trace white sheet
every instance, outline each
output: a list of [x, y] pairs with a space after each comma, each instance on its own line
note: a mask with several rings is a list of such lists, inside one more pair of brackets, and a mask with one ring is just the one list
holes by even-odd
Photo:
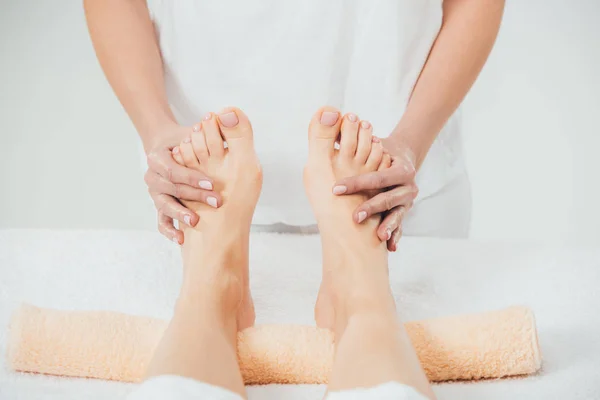
[[[468, 241], [404, 238], [400, 252], [391, 258], [391, 277], [399, 311], [406, 320], [461, 313], [483, 311], [518, 304], [530, 305], [536, 313], [544, 362], [543, 373], [534, 377], [473, 383], [451, 383], [436, 385], [434, 389], [441, 399], [600, 399], [600, 249], [509, 243], [477, 243]], [[54, 231], [8, 230], [0, 232], [0, 351], [5, 352], [6, 326], [10, 313], [23, 301], [46, 307], [65, 309], [104, 309], [169, 318], [181, 277], [178, 247], [154, 233], [131, 231]], [[318, 236], [301, 236], [258, 234], [251, 237], [251, 284], [257, 309], [257, 323], [312, 323], [312, 308], [320, 278], [320, 245]], [[0, 399], [121, 399], [133, 388], [130, 384], [81, 379], [71, 379], [15, 373], [7, 369], [4, 357], [0, 357]], [[321, 386], [292, 386], [273, 385], [248, 388], [250, 399], [320, 399], [325, 389]]]

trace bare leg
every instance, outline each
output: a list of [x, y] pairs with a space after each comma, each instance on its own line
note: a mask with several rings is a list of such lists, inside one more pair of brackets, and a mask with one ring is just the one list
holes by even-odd
[[[217, 209], [201, 203], [186, 203], [201, 216], [196, 228], [184, 227], [185, 240], [182, 251], [184, 267], [183, 282], [172, 320], [155, 353], [146, 377], [168, 374], [180, 375], [225, 388], [244, 396], [245, 390], [237, 359], [236, 348], [238, 331], [254, 324], [254, 311], [248, 285], [248, 245], [251, 219], [260, 192], [262, 181], [261, 169], [254, 152], [251, 127], [247, 118], [240, 110], [231, 108], [223, 111], [218, 116], [211, 114], [203, 120], [201, 130], [191, 133], [191, 138], [184, 140], [174, 152], [176, 161], [189, 167], [200, 169], [215, 180], [215, 189], [223, 194], [223, 205]], [[227, 139], [228, 148], [224, 149], [222, 135]]]
[[[372, 143], [370, 124], [363, 124], [351, 114], [342, 117], [336, 109], [325, 107], [314, 116], [309, 129], [309, 158], [305, 171], [305, 185], [310, 202], [316, 215], [322, 239], [323, 253], [323, 281], [315, 310], [315, 317], [319, 326], [332, 329], [335, 335], [336, 349], [332, 373], [329, 380], [329, 391], [337, 391], [363, 387], [370, 387], [390, 381], [400, 382], [413, 387], [425, 395], [435, 398], [431, 388], [403, 326], [397, 317], [394, 300], [389, 285], [386, 244], [381, 242], [375, 234], [379, 220], [377, 216], [358, 225], [352, 221], [352, 212], [365, 199], [363, 195], [338, 197], [331, 193], [335, 179], [389, 167], [389, 156], [382, 154], [381, 143]], [[334, 140], [340, 137], [340, 150], [334, 150]]]

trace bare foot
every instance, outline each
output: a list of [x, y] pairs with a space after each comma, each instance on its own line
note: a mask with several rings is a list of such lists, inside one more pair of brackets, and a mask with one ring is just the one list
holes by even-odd
[[[317, 220], [323, 244], [323, 279], [315, 308], [315, 318], [318, 326], [333, 329], [335, 320], [335, 300], [334, 275], [337, 275], [339, 264], [349, 257], [356, 258], [368, 257], [363, 261], [367, 265], [373, 264], [387, 266], [387, 254], [386, 245], [379, 240], [376, 233], [380, 220], [380, 216], [374, 216], [360, 225], [355, 223], [352, 218], [353, 210], [373, 194], [360, 194], [345, 196], [337, 196], [332, 193], [333, 185], [338, 179], [387, 168], [391, 165], [390, 155], [384, 153], [381, 143], [373, 141], [371, 124], [366, 121], [360, 121], [355, 114], [346, 114], [343, 118], [337, 109], [325, 106], [314, 115], [309, 128], [309, 157], [304, 173], [304, 183], [307, 194]], [[339, 150], [334, 149], [334, 145], [338, 136], [340, 140]], [[358, 276], [346, 277], [352, 280]]]
[[[242, 111], [236, 108], [227, 108], [216, 115], [210, 112], [201, 123], [194, 126], [194, 132], [173, 150], [173, 157], [180, 164], [203, 172], [214, 180], [214, 190], [221, 193], [223, 204], [217, 209], [216, 198], [211, 206], [197, 202], [184, 201], [184, 205], [197, 213], [201, 219], [195, 228], [183, 225], [185, 239], [182, 249], [184, 264], [184, 273], [192, 277], [191, 282], [205, 283], [207, 288], [221, 281], [227, 285], [226, 298], [222, 300], [226, 307], [237, 307], [237, 329], [241, 330], [253, 325], [255, 318], [254, 307], [249, 288], [248, 265], [248, 245], [251, 219], [262, 188], [262, 171], [254, 149], [252, 128], [248, 119]], [[227, 143], [227, 148], [224, 147], [224, 139]]]

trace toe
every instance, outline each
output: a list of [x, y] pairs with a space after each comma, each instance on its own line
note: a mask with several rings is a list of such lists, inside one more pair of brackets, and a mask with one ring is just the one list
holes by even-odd
[[342, 121], [341, 131], [340, 148], [340, 154], [347, 157], [354, 158], [357, 148], [358, 141], [359, 121], [358, 117], [354, 114], [350, 113], [345, 115]]
[[341, 121], [341, 114], [339, 110], [330, 106], [326, 106], [320, 108], [314, 115], [310, 123], [308, 132], [309, 136], [309, 142], [310, 146], [313, 151], [318, 151], [322, 150], [333, 154], [335, 141], [339, 137]]
[[380, 165], [382, 161], [384, 153], [382, 144], [379, 142], [372, 142], [370, 152], [367, 159], [366, 163], [365, 163], [367, 171], [376, 171]]
[[230, 150], [234, 150], [239, 147], [240, 148], [253, 147], [253, 131], [249, 119], [240, 109], [233, 107], [227, 107], [217, 114], [217, 121], [222, 134], [225, 139], [227, 146]]
[[183, 159], [181, 153], [180, 148], [179, 146], [175, 146], [172, 151], [173, 159], [179, 164], [183, 166], [185, 166], [185, 163]]
[[392, 163], [391, 157], [389, 153], [385, 153], [384, 151], [381, 162], [378, 168], [378, 171], [381, 171], [390, 168]]
[[221, 133], [221, 129], [218, 122], [213, 113], [209, 113], [203, 118], [202, 127], [206, 143], [210, 157], [221, 158], [223, 157], [225, 153], [223, 137]]
[[204, 131], [199, 123], [193, 127], [193, 132], [191, 135], [191, 140], [192, 148], [198, 160], [201, 164], [207, 162], [209, 154], [206, 142]]
[[199, 162], [191, 143], [191, 137], [186, 137], [180, 144], [179, 149], [180, 147], [180, 153], [184, 162], [184, 165], [191, 168], [195, 168], [199, 167]]
[[372, 128], [371, 124], [367, 121], [361, 121], [359, 125], [358, 141], [356, 153], [355, 158], [363, 165], [366, 161], [371, 151], [372, 143]]

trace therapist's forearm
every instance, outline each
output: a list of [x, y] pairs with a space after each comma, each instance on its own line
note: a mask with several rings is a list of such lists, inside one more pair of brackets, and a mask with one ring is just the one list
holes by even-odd
[[162, 61], [153, 26], [145, 0], [84, 0], [85, 13], [91, 38], [98, 58], [105, 75], [136, 128], [147, 151], [152, 146], [162, 127], [176, 122], [168, 104], [165, 87]]
[[476, 79], [486, 61], [496, 39], [500, 24], [504, 7], [504, 0], [443, 0], [443, 22], [439, 33], [414, 89], [404, 114], [391, 136], [399, 146], [409, 151], [417, 169], [420, 167], [431, 145], [443, 127], [462, 101]]

